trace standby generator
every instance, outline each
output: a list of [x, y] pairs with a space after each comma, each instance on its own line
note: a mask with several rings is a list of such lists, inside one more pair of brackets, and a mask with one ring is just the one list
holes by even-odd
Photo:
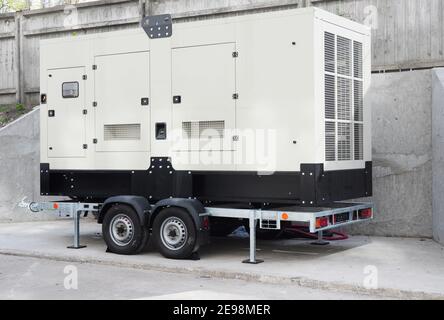
[[[147, 224], [155, 223], [153, 207], [168, 208], [176, 207], [201, 213], [211, 206], [261, 209], [293, 206], [300, 207], [334, 207], [336, 201], [372, 196], [371, 127], [371, 110], [365, 98], [371, 81], [370, 28], [316, 8], [307, 8], [174, 23], [169, 15], [144, 17], [139, 28], [120, 31], [42, 40], [40, 45], [41, 135], [41, 195], [65, 196], [82, 203], [95, 202], [101, 204], [103, 212], [117, 204], [126, 205], [139, 213], [140, 220], [145, 221], [144, 213], [150, 214]], [[127, 218], [109, 221], [108, 248], [119, 242], [118, 232], [112, 237], [112, 226], [131, 229]], [[186, 221], [169, 220], [165, 227], [177, 236]], [[122, 244], [110, 249], [120, 253], [126, 253]], [[106, 220], [104, 212], [98, 222]]]

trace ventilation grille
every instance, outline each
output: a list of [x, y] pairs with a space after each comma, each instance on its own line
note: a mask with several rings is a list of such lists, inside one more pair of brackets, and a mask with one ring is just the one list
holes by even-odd
[[342, 120], [351, 120], [351, 97], [352, 99], [351, 92], [351, 80], [346, 78], [338, 77], [337, 98], [338, 102], [337, 103], [337, 119]]
[[336, 103], [335, 86], [335, 76], [327, 74], [325, 76], [325, 118], [330, 119], [335, 119], [335, 107]]
[[338, 160], [351, 160], [351, 124], [349, 123], [338, 122]]
[[325, 35], [324, 44], [325, 64], [325, 71], [330, 72], [334, 73], [335, 71], [335, 35], [331, 33], [326, 32]]
[[325, 125], [325, 155], [326, 161], [335, 161], [336, 157], [336, 129], [335, 131], [336, 123], [334, 122], [326, 122]]
[[362, 79], [363, 62], [362, 47], [362, 43], [355, 41], [353, 42], [354, 66], [354, 77]]
[[140, 140], [141, 134], [140, 124], [113, 124], [109, 125], [104, 125], [104, 141], [123, 140]]
[[337, 39], [337, 73], [343, 75], [350, 76], [351, 74], [351, 40], [340, 36], [338, 36]]
[[363, 160], [363, 124], [359, 123], [355, 123], [354, 126], [354, 156], [355, 160]]
[[363, 121], [363, 86], [362, 81], [354, 80], [354, 120], [357, 121]]
[[186, 139], [198, 139], [219, 138], [224, 138], [225, 121], [197, 121], [195, 122], [182, 122], [183, 138]]
[[356, 41], [325, 31], [324, 38], [325, 80], [325, 161], [338, 161], [363, 160], [364, 127], [363, 120], [363, 46], [361, 42]]

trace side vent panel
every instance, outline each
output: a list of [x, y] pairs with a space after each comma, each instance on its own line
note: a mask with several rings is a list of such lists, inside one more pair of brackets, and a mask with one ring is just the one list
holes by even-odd
[[140, 124], [108, 124], [104, 126], [104, 141], [129, 140], [140, 140], [141, 136], [141, 131]]
[[224, 150], [224, 142], [223, 144], [225, 133], [225, 121], [195, 121], [191, 122], [187, 121], [188, 122], [182, 122], [182, 137], [186, 143], [187, 147], [186, 149], [190, 151], [217, 150]]

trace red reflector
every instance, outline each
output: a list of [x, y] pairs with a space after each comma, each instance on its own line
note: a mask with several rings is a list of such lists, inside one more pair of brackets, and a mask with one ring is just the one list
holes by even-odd
[[328, 217], [320, 217], [316, 218], [316, 227], [317, 229], [325, 227], [329, 226], [328, 225]]
[[363, 209], [359, 211], [359, 218], [362, 219], [367, 219], [372, 217], [372, 209], [370, 208], [366, 208], [368, 209]]
[[204, 230], [208, 230], [209, 228], [209, 219], [208, 217], [204, 217], [202, 221], [202, 227]]

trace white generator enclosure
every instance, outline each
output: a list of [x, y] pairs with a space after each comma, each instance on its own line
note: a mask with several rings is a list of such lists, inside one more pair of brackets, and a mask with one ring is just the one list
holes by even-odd
[[83, 199], [103, 199], [115, 195], [139, 195], [154, 200], [175, 197], [196, 198], [203, 202], [289, 203], [307, 205], [321, 205], [336, 201], [372, 195], [371, 140], [371, 112], [365, 97], [370, 84], [371, 62], [369, 28], [316, 8], [307, 8], [169, 24], [152, 24], [148, 16], [139, 28], [81, 36], [42, 40], [40, 50], [41, 124], [41, 194], [46, 195], [63, 195]]

